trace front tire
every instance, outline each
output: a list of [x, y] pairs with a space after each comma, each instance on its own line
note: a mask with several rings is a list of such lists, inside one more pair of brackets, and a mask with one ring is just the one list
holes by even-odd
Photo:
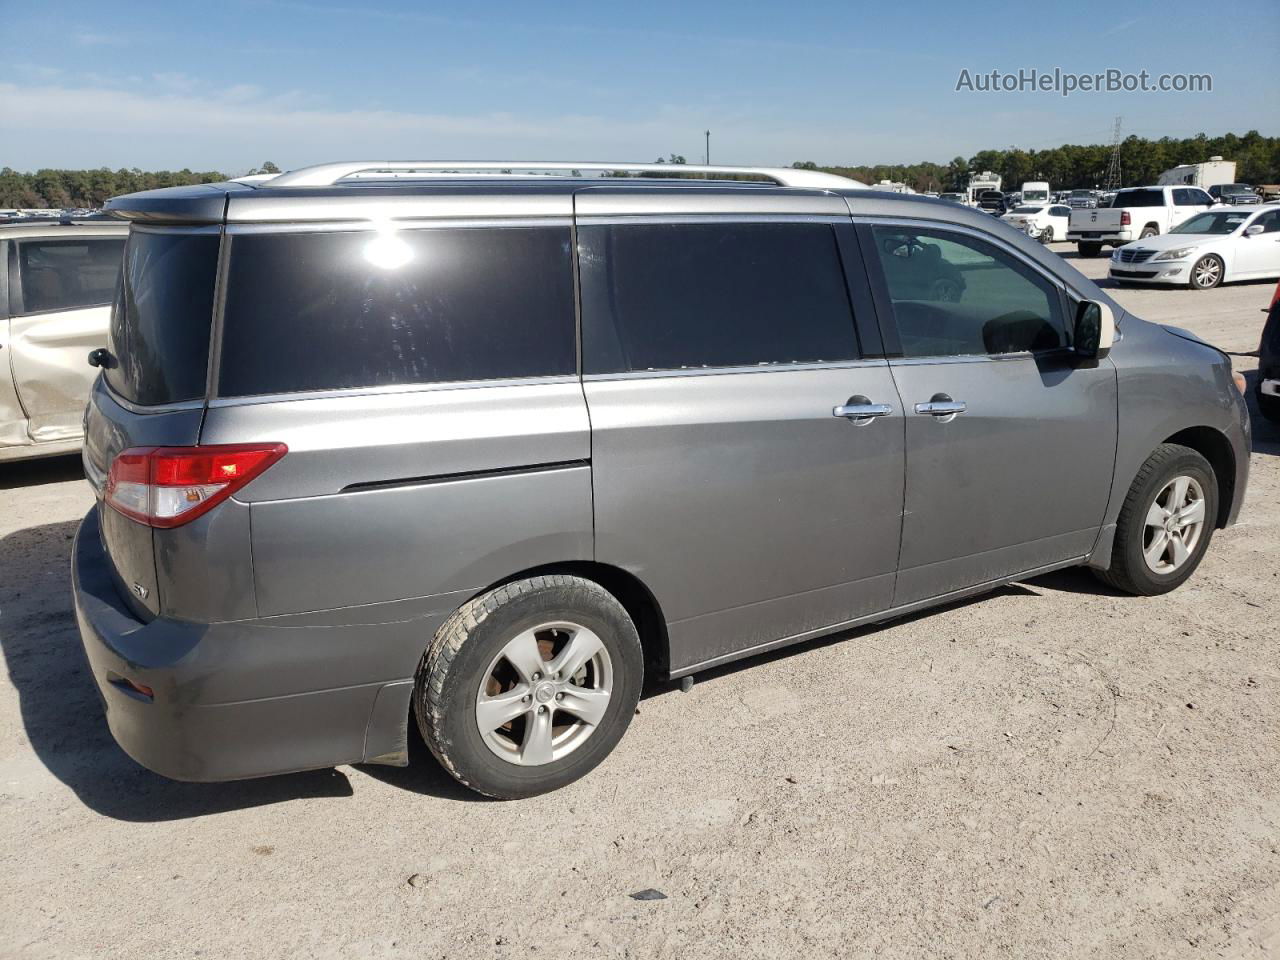
[[635, 711], [643, 680], [643, 657], [636, 627], [619, 601], [598, 584], [576, 576], [546, 575], [508, 583], [464, 603], [440, 628], [423, 657], [415, 680], [414, 707], [422, 737], [443, 767], [463, 785], [499, 800], [525, 798], [560, 788], [586, 775], [609, 754], [626, 730]]
[[1198, 566], [1210, 542], [1217, 515], [1218, 493], [1216, 478], [1209, 463], [1197, 451], [1181, 445], [1167, 443], [1159, 446], [1141, 467], [1125, 499], [1118, 518], [1110, 569], [1096, 572], [1100, 579], [1117, 589], [1138, 595], [1151, 596], [1170, 592], [1187, 580]]
[[1207, 254], [1196, 261], [1191, 270], [1189, 279], [1191, 288], [1197, 290], [1208, 290], [1217, 287], [1222, 281], [1224, 273], [1224, 265], [1222, 260], [1214, 254]]

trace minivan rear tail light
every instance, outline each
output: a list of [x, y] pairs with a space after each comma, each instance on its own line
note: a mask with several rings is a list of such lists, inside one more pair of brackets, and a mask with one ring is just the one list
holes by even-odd
[[1131, 225], [1131, 216], [1129, 210], [1122, 210], [1121, 215], [1120, 222], [1122, 226], [1126, 226]]
[[106, 504], [121, 514], [153, 527], [170, 528], [182, 525], [209, 511], [266, 470], [287, 453], [287, 446], [283, 443], [214, 445], [191, 447], [164, 447], [132, 448], [122, 451], [112, 462], [104, 494]]

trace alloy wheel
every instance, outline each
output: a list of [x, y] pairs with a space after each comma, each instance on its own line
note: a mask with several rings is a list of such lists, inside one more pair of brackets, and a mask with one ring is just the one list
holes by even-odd
[[1213, 257], [1206, 257], [1194, 264], [1192, 278], [1197, 287], [1207, 289], [1216, 286], [1221, 277], [1222, 263]]
[[613, 689], [613, 666], [608, 652], [598, 635], [582, 625], [568, 622], [552, 622], [523, 631], [511, 639], [493, 659], [483, 677], [476, 699], [476, 720], [483, 742], [497, 757], [520, 766], [538, 766], [565, 758], [589, 739], [606, 715]]
[[1170, 480], [1157, 495], [1146, 515], [1143, 539], [1143, 555], [1148, 568], [1157, 574], [1168, 575], [1181, 569], [1191, 557], [1201, 537], [1206, 519], [1205, 499], [1203, 489], [1197, 480], [1188, 476], [1177, 476]]

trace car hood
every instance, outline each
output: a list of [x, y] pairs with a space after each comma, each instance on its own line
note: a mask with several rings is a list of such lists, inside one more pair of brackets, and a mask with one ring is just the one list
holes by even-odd
[[1146, 238], [1131, 244], [1134, 248], [1155, 250], [1159, 252], [1191, 246], [1201, 246], [1226, 239], [1231, 235], [1199, 234], [1184, 233], [1180, 234], [1169, 233]]
[[1162, 328], [1172, 335], [1188, 341], [1208, 347], [1225, 355], [1225, 351], [1200, 337], [1194, 333], [1183, 328], [1166, 324], [1159, 324]]

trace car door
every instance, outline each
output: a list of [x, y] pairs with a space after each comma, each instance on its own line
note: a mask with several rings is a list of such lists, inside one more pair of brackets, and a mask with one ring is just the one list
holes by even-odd
[[81, 434], [83, 411], [97, 370], [87, 364], [87, 353], [105, 344], [111, 302], [121, 262], [125, 237], [119, 236], [46, 237], [11, 239], [9, 361], [17, 394], [26, 415], [28, 435], [34, 443], [73, 439]]
[[1241, 235], [1233, 239], [1234, 279], [1280, 277], [1280, 210], [1271, 210], [1260, 214], [1250, 222], [1250, 226], [1261, 226], [1263, 231], [1249, 236]]
[[9, 281], [10, 271], [16, 268], [10, 258], [11, 242], [0, 238], [0, 323], [0, 457], [4, 457], [5, 449], [29, 445], [26, 416], [19, 401], [13, 381], [12, 370], [10, 362]]
[[1069, 223], [1071, 211], [1069, 207], [1062, 205], [1055, 205], [1049, 208], [1049, 213], [1054, 232], [1054, 239], [1059, 240], [1064, 239], [1069, 229]]
[[[803, 217], [784, 204], [773, 217], [637, 215], [651, 198], [586, 191], [577, 196], [584, 387], [590, 418], [597, 560], [632, 572], [654, 593], [668, 622], [671, 670], [682, 673], [885, 610], [891, 603], [899, 543], [902, 496], [903, 434], [900, 404], [885, 362], [847, 208], [840, 198], [804, 198]], [[853, 268], [864, 277], [851, 294], [842, 270], [842, 244], [854, 244]], [[782, 197], [755, 197], [754, 210], [771, 210]], [[684, 208], [705, 211], [723, 207], [683, 197]], [[854, 313], [867, 325], [860, 344]]]
[[889, 364], [906, 412], [906, 477], [901, 558], [894, 603], [900, 606], [1083, 557], [1090, 552], [1102, 522], [1112, 478], [1116, 438], [1116, 377], [1110, 361], [1079, 363], [1067, 347], [1065, 291], [1044, 269], [994, 237], [962, 228], [922, 227], [881, 221], [860, 226], [890, 358]]

